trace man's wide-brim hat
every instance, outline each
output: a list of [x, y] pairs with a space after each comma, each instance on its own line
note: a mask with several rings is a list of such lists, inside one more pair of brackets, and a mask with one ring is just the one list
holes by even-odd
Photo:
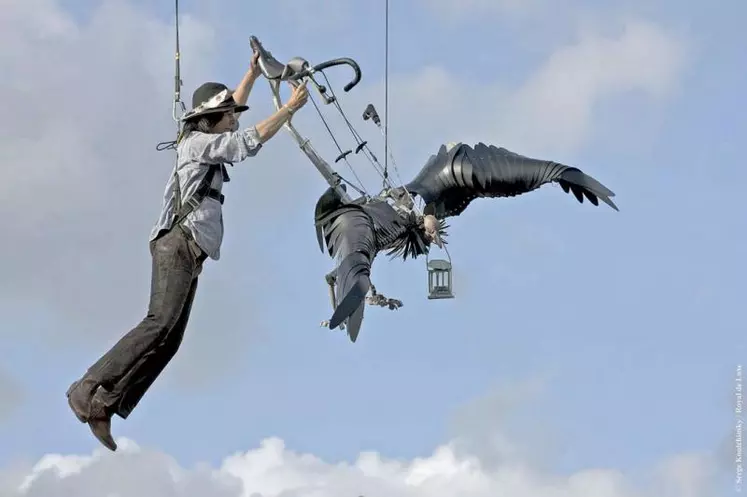
[[207, 82], [196, 89], [193, 94], [192, 104], [193, 108], [182, 116], [183, 121], [210, 114], [221, 113], [231, 110], [235, 112], [245, 112], [249, 107], [245, 105], [238, 105], [233, 98], [233, 92], [224, 84], [213, 82]]

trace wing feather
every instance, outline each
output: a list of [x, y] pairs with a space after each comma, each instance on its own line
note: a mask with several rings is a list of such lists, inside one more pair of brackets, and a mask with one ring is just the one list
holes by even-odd
[[416, 177], [405, 187], [412, 193], [419, 195], [426, 203], [426, 210], [440, 218], [460, 215], [475, 198], [513, 197], [533, 191], [548, 183], [557, 182], [566, 193], [572, 193], [581, 204], [586, 198], [592, 205], [599, 206], [599, 199], [614, 209], [619, 210], [611, 199], [615, 194], [601, 183], [577, 168], [550, 161], [527, 157], [500, 147], [478, 143], [473, 148], [460, 143], [448, 151], [443, 145], [436, 155], [432, 156]]

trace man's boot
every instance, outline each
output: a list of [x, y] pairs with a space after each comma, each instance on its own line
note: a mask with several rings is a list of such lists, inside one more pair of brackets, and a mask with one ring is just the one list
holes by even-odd
[[69, 388], [66, 394], [70, 408], [81, 423], [87, 423], [91, 407], [91, 401], [99, 386], [94, 380], [86, 377], [73, 383]]
[[112, 451], [116, 451], [117, 445], [111, 434], [111, 413], [105, 404], [95, 395], [98, 389], [98, 385], [92, 380], [84, 378], [72, 384], [67, 393], [68, 403], [77, 418], [82, 422], [88, 424], [94, 436], [106, 447]]

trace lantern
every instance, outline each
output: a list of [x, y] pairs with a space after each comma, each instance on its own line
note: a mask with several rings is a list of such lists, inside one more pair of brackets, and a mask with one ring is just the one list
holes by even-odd
[[452, 284], [452, 266], [450, 260], [435, 259], [428, 261], [426, 257], [427, 262], [429, 294], [427, 299], [447, 299], [454, 298]]

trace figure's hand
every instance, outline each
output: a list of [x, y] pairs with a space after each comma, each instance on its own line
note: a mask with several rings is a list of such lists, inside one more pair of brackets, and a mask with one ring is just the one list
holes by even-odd
[[295, 112], [301, 108], [307, 103], [309, 95], [306, 86], [306, 80], [303, 83], [294, 88], [293, 88], [291, 96], [286, 104], [291, 112]]
[[255, 50], [252, 55], [250, 62], [250, 67], [249, 71], [252, 78], [256, 80], [260, 76], [262, 75], [261, 70], [258, 63], [259, 59], [259, 52]]

